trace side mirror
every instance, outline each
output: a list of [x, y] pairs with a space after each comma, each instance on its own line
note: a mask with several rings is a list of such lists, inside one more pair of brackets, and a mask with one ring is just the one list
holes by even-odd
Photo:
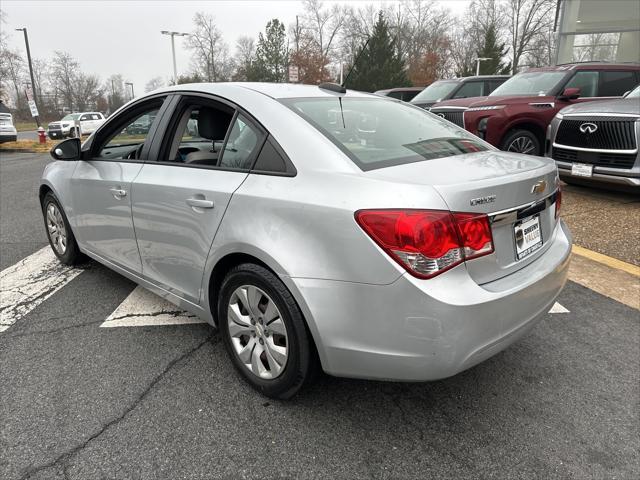
[[563, 92], [559, 97], [560, 100], [566, 100], [564, 101], [574, 100], [580, 97], [581, 92], [580, 88], [566, 88]]
[[51, 157], [56, 160], [65, 160], [69, 161], [80, 160], [81, 156], [81, 142], [79, 138], [70, 138], [63, 141], [54, 146], [50, 151]]

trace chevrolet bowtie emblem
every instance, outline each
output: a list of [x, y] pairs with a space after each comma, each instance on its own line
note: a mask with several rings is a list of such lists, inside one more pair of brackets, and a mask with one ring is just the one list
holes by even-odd
[[548, 183], [544, 180], [540, 180], [532, 186], [531, 190], [531, 194], [537, 194], [542, 193], [546, 190], [547, 184]]

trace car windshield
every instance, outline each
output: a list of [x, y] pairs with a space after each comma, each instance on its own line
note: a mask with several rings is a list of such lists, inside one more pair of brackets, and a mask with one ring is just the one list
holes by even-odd
[[493, 91], [489, 96], [520, 95], [548, 95], [567, 74], [565, 71], [543, 71], [541, 72], [526, 72], [515, 75]]
[[453, 91], [460, 82], [454, 81], [437, 81], [428, 86], [412, 99], [412, 103], [433, 102], [443, 99]]
[[79, 119], [79, 118], [81, 114], [77, 113], [75, 114], [69, 114], [62, 118], [63, 121], [75, 120]]
[[368, 170], [481, 151], [489, 149], [479, 139], [453, 124], [410, 105], [384, 99], [339, 97], [335, 98], [294, 98], [280, 100], [316, 128], [337, 146], [362, 170]]
[[625, 98], [640, 98], [640, 85], [637, 85], [632, 91], [627, 94]]

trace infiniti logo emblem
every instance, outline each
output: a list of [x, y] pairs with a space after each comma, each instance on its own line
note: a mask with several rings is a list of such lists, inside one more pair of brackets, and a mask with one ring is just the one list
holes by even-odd
[[579, 130], [583, 133], [593, 134], [598, 128], [597, 124], [591, 123], [583, 123], [579, 126]]

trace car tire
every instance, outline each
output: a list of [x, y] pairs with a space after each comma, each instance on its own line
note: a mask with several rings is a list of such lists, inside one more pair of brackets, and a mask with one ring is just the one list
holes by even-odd
[[68, 136], [69, 138], [76, 137], [76, 130], [73, 126], [72, 128], [70, 128]]
[[[316, 350], [301, 311], [288, 289], [273, 273], [260, 265], [245, 263], [232, 268], [223, 280], [218, 297], [217, 322], [226, 349], [234, 366], [249, 384], [265, 396], [278, 399], [290, 399], [305, 385], [314, 379], [319, 367]], [[282, 362], [283, 350], [287, 359]]]
[[[86, 258], [80, 251], [66, 216], [58, 200], [52, 192], [47, 192], [42, 201], [42, 208], [45, 227], [50, 245], [54, 253], [61, 263], [68, 265], [76, 265], [84, 261]], [[60, 240], [64, 237], [64, 241]]]
[[509, 132], [503, 141], [501, 146], [501, 150], [532, 155], [540, 156], [542, 153], [541, 143], [535, 134], [528, 130], [522, 129], [518, 129]]

